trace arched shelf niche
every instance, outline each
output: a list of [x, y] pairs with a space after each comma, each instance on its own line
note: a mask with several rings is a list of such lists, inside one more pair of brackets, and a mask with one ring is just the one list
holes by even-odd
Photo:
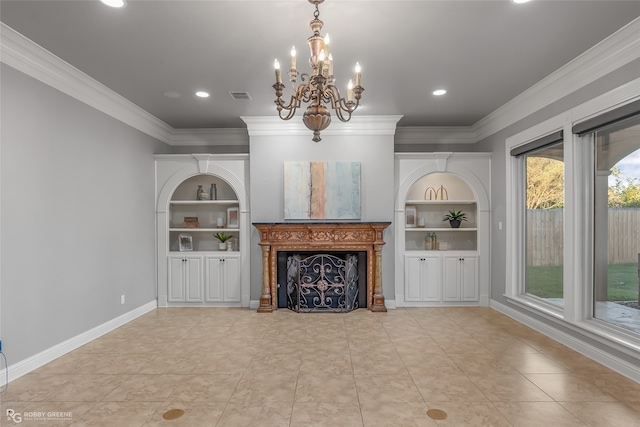
[[[249, 201], [244, 182], [247, 160], [243, 158], [196, 154], [194, 155], [156, 155], [156, 162], [166, 162], [169, 166], [168, 171], [157, 174], [156, 179], [159, 190], [156, 207], [158, 246], [157, 244], [158, 274], [157, 290], [159, 306], [177, 305], [171, 303], [170, 289], [171, 285], [171, 259], [180, 256], [203, 257], [201, 274], [205, 281], [210, 273], [211, 259], [232, 258], [234, 263], [238, 262], [241, 275], [239, 279], [238, 303], [220, 303], [217, 296], [209, 294], [205, 283], [201, 293], [201, 300], [196, 298], [187, 306], [213, 305], [249, 307], [250, 290], [249, 269], [250, 237], [249, 232], [250, 218]], [[224, 232], [232, 235], [235, 239], [233, 250], [221, 252], [217, 246], [218, 241], [212, 235], [217, 232]], [[197, 186], [202, 184], [204, 192], [209, 194], [211, 183], [216, 183], [216, 200], [196, 201]], [[182, 232], [192, 236], [192, 250], [180, 252], [178, 237]], [[181, 227], [185, 216], [197, 216], [200, 224], [200, 228], [188, 229]], [[237, 210], [237, 225], [227, 223], [227, 211], [230, 207]], [[223, 219], [223, 227], [218, 227], [218, 219]]]
[[[478, 294], [474, 305], [489, 306], [489, 250], [490, 200], [489, 196], [490, 156], [484, 153], [425, 153], [421, 159], [407, 157], [399, 159], [399, 184], [395, 202], [396, 286], [396, 306], [423, 305], [407, 303], [407, 295], [408, 257], [417, 256], [424, 261], [425, 257], [438, 258], [436, 263], [446, 268], [443, 260], [448, 256], [474, 257], [477, 261]], [[454, 229], [442, 219], [449, 210], [462, 211], [467, 214], [467, 222], [462, 222], [460, 228]], [[425, 245], [425, 237], [434, 233], [439, 246], [429, 247]], [[475, 302], [447, 303], [441, 300], [436, 303], [424, 303], [424, 305], [469, 305]], [[416, 218], [411, 218], [413, 211]]]
[[473, 193], [473, 197], [477, 203], [479, 210], [489, 210], [489, 197], [485, 186], [478, 176], [468, 169], [463, 165], [457, 165], [451, 161], [447, 163], [446, 169], [441, 169], [434, 161], [433, 163], [425, 164], [410, 172], [400, 184], [396, 199], [396, 210], [400, 210], [404, 211], [406, 201], [410, 198], [409, 191], [419, 191], [419, 187], [413, 185], [421, 181], [430, 182], [432, 178], [428, 178], [430, 174], [434, 177], [444, 176], [436, 174], [448, 174], [458, 178], [458, 185], [466, 185], [469, 190]]

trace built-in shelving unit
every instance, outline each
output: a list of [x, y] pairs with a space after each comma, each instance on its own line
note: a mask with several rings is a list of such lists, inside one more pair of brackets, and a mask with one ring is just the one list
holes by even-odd
[[[156, 165], [158, 252], [158, 305], [162, 307], [172, 306], [191, 307], [248, 307], [250, 300], [249, 277], [246, 270], [249, 260], [249, 221], [248, 200], [245, 184], [248, 155], [235, 155], [192, 154], [188, 155], [155, 155]], [[233, 236], [224, 249], [216, 237], [217, 232]], [[203, 194], [198, 195], [200, 186]]]
[[[488, 199], [486, 191], [488, 187], [490, 171], [490, 157], [483, 153], [430, 153], [408, 155], [403, 153], [398, 155], [399, 185], [396, 209], [396, 248], [402, 256], [403, 268], [396, 268], [396, 306], [486, 305], [488, 301]], [[444, 217], [451, 211], [465, 212], [466, 219], [456, 229]]]

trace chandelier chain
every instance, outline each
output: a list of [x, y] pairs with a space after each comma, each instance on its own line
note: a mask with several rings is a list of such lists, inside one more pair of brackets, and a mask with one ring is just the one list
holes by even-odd
[[313, 14], [315, 20], [319, 19], [319, 8], [317, 2], [315, 5], [315, 10]]

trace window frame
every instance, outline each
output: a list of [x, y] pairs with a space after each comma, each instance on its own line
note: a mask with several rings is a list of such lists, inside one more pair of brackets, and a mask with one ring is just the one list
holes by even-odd
[[[506, 195], [506, 257], [505, 296], [508, 302], [628, 355], [638, 358], [640, 354], [640, 335], [595, 318], [593, 311], [593, 297], [594, 275], [593, 271], [594, 183], [594, 172], [593, 133], [578, 135], [571, 132], [574, 126], [622, 106], [640, 101], [640, 77], [628, 83], [507, 138], [505, 145]], [[564, 221], [564, 264], [563, 285], [564, 309], [524, 293], [525, 250], [523, 242], [525, 204], [524, 200], [526, 188], [522, 184], [524, 180], [525, 166], [523, 161], [511, 155], [511, 150], [560, 130], [564, 130], [565, 194], [565, 218], [573, 218], [570, 222]]]
[[[564, 131], [565, 193], [565, 211], [563, 215], [567, 216], [568, 201], [566, 184], [568, 174], [566, 137], [567, 133], [566, 122], [568, 117], [564, 113], [547, 120], [507, 139], [505, 146], [507, 171], [507, 225], [506, 229], [507, 239], [507, 283], [505, 295], [509, 301], [527, 309], [533, 310], [555, 319], [564, 319], [567, 303], [565, 295], [563, 307], [550, 303], [541, 298], [526, 293], [525, 284], [526, 258], [526, 156], [520, 155], [516, 157], [511, 154], [513, 150], [560, 131]], [[567, 227], [563, 226], [563, 232], [565, 265], [563, 269], [563, 294], [565, 294], [568, 271], [567, 264]]]

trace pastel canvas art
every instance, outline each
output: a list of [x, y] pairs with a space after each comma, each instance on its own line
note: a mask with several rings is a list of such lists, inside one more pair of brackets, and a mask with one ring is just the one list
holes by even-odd
[[360, 219], [361, 213], [360, 182], [361, 162], [324, 162], [292, 161], [284, 163], [284, 219], [324, 219], [331, 220]]

